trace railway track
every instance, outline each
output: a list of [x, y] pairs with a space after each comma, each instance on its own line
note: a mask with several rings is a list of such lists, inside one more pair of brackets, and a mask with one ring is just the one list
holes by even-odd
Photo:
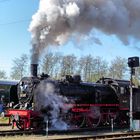
[[[95, 132], [94, 134], [90, 133], [89, 135], [84, 134], [86, 135], [80, 135], [80, 132], [79, 134], [63, 135], [58, 135], [60, 136], [56, 138], [56, 134], [55, 137], [52, 135], [54, 133], [49, 133], [52, 134], [48, 136], [47, 135], [46, 140], [50, 139], [48, 140], [55, 140], [53, 139], [58, 140], [135, 140], [133, 139], [138, 140], [140, 139], [140, 133], [139, 131], [135, 132], [135, 131], [133, 132], [119, 132], [111, 133], [107, 132], [109, 133], [104, 132], [96, 134]], [[0, 136], [8, 136], [23, 135], [33, 135], [40, 134], [36, 131], [23, 131], [16, 130], [12, 131], [4, 131], [0, 132]]]
[[[65, 137], [57, 138], [54, 140], [140, 140], [140, 131], [138, 132], [139, 131], [135, 132], [135, 131], [133, 132], [122, 132], [112, 133], [96, 134], [91, 135], [79, 136], [75, 136], [67, 137], [69, 136]], [[53, 140], [54, 138], [51, 139], [50, 137], [49, 140]]]
[[52, 130], [47, 132], [45, 131], [38, 131], [28, 130], [24, 131], [16, 130], [0, 131], [0, 136], [11, 136], [20, 135], [18, 136], [27, 135], [38, 135], [47, 136], [46, 139], [47, 140], [65, 140], [135, 140], [140, 140], [140, 131], [136, 131], [130, 132], [123, 130], [117, 130], [113, 132], [109, 131], [111, 130], [97, 131], [93, 130], [81, 129], [83, 130], [78, 130], [60, 131]]
[[22, 135], [31, 135], [36, 133], [33, 131], [28, 130], [28, 131], [12, 130], [8, 130], [4, 131], [0, 131], [0, 136], [9, 136]]

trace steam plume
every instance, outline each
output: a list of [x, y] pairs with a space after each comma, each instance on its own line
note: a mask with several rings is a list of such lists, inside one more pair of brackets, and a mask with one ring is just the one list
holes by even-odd
[[29, 30], [32, 34], [32, 41], [33, 45], [32, 52], [32, 61], [38, 61], [40, 55], [44, 48], [50, 45], [59, 45], [65, 43], [70, 37], [75, 36], [81, 37], [87, 35], [92, 29], [96, 29], [101, 31], [109, 35], [116, 35], [126, 46], [129, 42], [128, 38], [133, 36], [136, 40], [140, 38], [140, 0], [40, 0], [39, 8], [36, 14], [32, 17], [32, 21], [30, 25]]
[[55, 81], [47, 79], [48, 80], [43, 80], [37, 87], [35, 91], [35, 95], [34, 99], [35, 103], [35, 110], [37, 111], [41, 111], [47, 121], [48, 119], [51, 124], [51, 128], [55, 129], [64, 130], [68, 129], [69, 126], [67, 124], [62, 118], [65, 113], [67, 113], [67, 111], [73, 106], [64, 106], [64, 104], [68, 102], [68, 100], [67, 98], [60, 95], [59, 90], [58, 83]]

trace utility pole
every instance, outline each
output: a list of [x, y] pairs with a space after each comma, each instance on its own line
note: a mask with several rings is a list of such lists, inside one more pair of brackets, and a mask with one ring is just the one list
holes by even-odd
[[129, 66], [131, 71], [130, 74], [130, 112], [129, 110], [130, 116], [130, 131], [133, 131], [133, 75], [135, 75], [135, 67], [139, 67], [139, 57], [132, 57], [128, 58], [128, 66]]
[[131, 68], [130, 77], [130, 131], [133, 131], [133, 86], [132, 88], [133, 84], [133, 73], [134, 75], [133, 71], [134, 73], [133, 69], [135, 68]]

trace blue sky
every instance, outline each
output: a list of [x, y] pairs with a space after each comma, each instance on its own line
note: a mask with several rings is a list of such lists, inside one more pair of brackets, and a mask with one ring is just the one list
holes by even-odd
[[[15, 58], [19, 58], [22, 54], [26, 54], [30, 55], [31, 43], [31, 35], [28, 31], [28, 29], [31, 19], [32, 15], [37, 11], [39, 4], [39, 0], [0, 0], [0, 70], [2, 70], [6, 71], [8, 75], [9, 75], [11, 68], [13, 59]], [[83, 39], [78, 42], [72, 40], [68, 42], [63, 46], [56, 47], [51, 49], [52, 52], [61, 52], [64, 54], [72, 54], [72, 53], [78, 56], [86, 55], [90, 54], [94, 56], [99, 56], [108, 61], [109, 62], [117, 56], [122, 56], [120, 57], [127, 58], [133, 56], [138, 56], [140, 55], [140, 51], [133, 48], [140, 46], [140, 43], [132, 40], [129, 46], [125, 46], [121, 41], [114, 36], [106, 35], [99, 31], [92, 31], [90, 35], [91, 37], [87, 37], [87, 38], [83, 40]], [[92, 38], [94, 32], [94, 37], [95, 37], [99, 38], [101, 43], [100, 45], [95, 43]]]

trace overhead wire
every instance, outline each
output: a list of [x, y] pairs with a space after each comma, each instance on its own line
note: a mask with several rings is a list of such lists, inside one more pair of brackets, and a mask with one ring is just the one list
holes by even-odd
[[[25, 22], [31, 21], [31, 19], [20, 19], [22, 20], [17, 20], [4, 23], [0, 23], [0, 27], [1, 26], [7, 25], [20, 23]], [[4, 3], [5, 2], [12, 1], [10, 0], [0, 0], [0, 3]]]
[[24, 19], [20, 20], [17, 20], [9, 22], [4, 23], [0, 23], [0, 26], [2, 26], [14, 24], [25, 22], [28, 22], [32, 20], [30, 19]]
[[0, 3], [6, 2], [11, 0], [0, 0]]

